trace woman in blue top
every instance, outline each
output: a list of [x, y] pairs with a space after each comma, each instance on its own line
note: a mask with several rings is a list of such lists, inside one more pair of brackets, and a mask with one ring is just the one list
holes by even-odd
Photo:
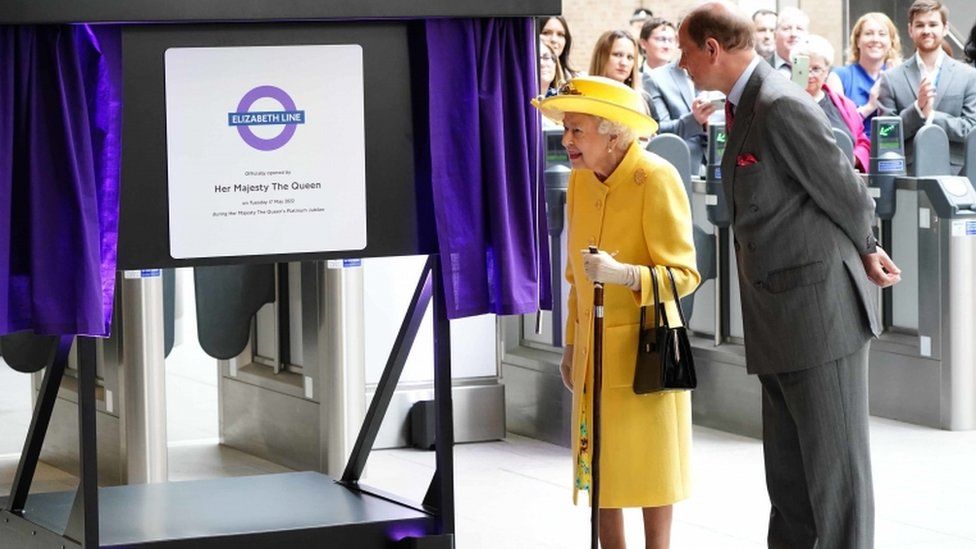
[[827, 82], [836, 92], [841, 92], [854, 102], [864, 121], [865, 133], [870, 137], [871, 119], [877, 114], [879, 86], [877, 82], [882, 72], [895, 66], [901, 62], [901, 47], [899, 35], [893, 23], [885, 14], [878, 12], [869, 12], [860, 17], [853, 27], [850, 40], [851, 50], [848, 65], [833, 71], [836, 78], [832, 78]]

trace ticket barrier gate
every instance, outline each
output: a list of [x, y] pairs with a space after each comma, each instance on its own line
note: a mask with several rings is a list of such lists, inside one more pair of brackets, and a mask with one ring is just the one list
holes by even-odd
[[708, 269], [702, 269], [703, 281], [696, 293], [696, 307], [689, 319], [692, 335], [691, 339], [699, 383], [693, 394], [693, 421], [697, 424], [751, 437], [761, 437], [761, 394], [758, 379], [747, 374], [744, 347], [744, 336], [731, 226], [731, 216], [722, 187], [721, 162], [727, 140], [724, 124], [710, 124], [709, 129], [706, 174], [704, 179], [693, 179], [692, 209], [696, 224], [710, 235], [713, 252]]
[[564, 278], [567, 256], [566, 242], [568, 225], [566, 219], [566, 195], [571, 165], [562, 145], [563, 128], [559, 126], [543, 130], [546, 163], [544, 169], [549, 236], [553, 309], [535, 314], [499, 318], [501, 375], [505, 386], [505, 418], [509, 432], [568, 447], [570, 443], [571, 394], [563, 386], [559, 370], [565, 338], [564, 330], [568, 305], [569, 287]]
[[853, 152], [854, 148], [854, 144], [850, 136], [845, 132], [836, 128], [833, 128], [833, 134], [838, 147], [853, 164], [854, 158]]
[[[196, 267], [198, 317], [201, 347], [219, 361], [220, 439], [223, 444], [296, 470], [314, 470], [333, 476], [341, 475], [366, 413], [367, 403], [373, 399], [396, 334], [385, 330], [405, 315], [407, 304], [398, 297], [409, 298], [390, 286], [389, 280], [407, 278], [414, 267], [420, 276], [424, 258], [376, 258], [250, 266]], [[453, 394], [456, 442], [471, 442], [505, 438], [504, 387], [498, 383], [494, 352], [495, 327], [492, 316], [453, 321], [451, 338], [471, 354], [454, 357]], [[411, 443], [410, 416], [413, 403], [432, 399], [433, 383], [428, 370], [431, 350], [424, 336], [409, 352], [403, 382], [390, 397], [389, 411], [376, 434], [375, 448], [403, 447]], [[478, 371], [479, 377], [467, 375], [474, 361], [491, 363]], [[411, 377], [414, 362], [423, 375]], [[432, 330], [427, 319], [419, 329]]]
[[[98, 468], [99, 480], [104, 485], [156, 483], [167, 481], [168, 467], [166, 439], [165, 359], [174, 345], [174, 278], [171, 269], [121, 272], [116, 285], [117, 296], [111, 338], [82, 340], [88, 348], [81, 350], [77, 340], [71, 349], [63, 381], [54, 404], [51, 422], [40, 457], [46, 463], [69, 472], [77, 472], [79, 467], [78, 396], [78, 372], [80, 368], [94, 366], [96, 373], [96, 405]], [[2, 337], [5, 359], [18, 370], [33, 373], [32, 386], [36, 396], [41, 389], [44, 376], [42, 371], [53, 359], [58, 339], [19, 333]]]
[[881, 306], [885, 332], [871, 345], [870, 372], [870, 402], [871, 414], [948, 430], [976, 429], [976, 326], [972, 314], [976, 307], [976, 203], [976, 191], [967, 177], [950, 175], [948, 140], [943, 130], [935, 125], [922, 128], [915, 137], [915, 162], [911, 176], [904, 175], [904, 158], [900, 120], [896, 117], [880, 117], [873, 122], [872, 173], [868, 180], [876, 199], [882, 244], [902, 270], [902, 283], [882, 292]]

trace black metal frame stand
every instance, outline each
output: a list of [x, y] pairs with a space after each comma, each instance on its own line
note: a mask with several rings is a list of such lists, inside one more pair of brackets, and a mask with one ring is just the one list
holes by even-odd
[[[455, 518], [453, 460], [453, 411], [452, 404], [450, 328], [438, 265], [437, 254], [428, 258], [345, 470], [339, 484], [350, 490], [413, 508], [433, 522], [434, 535], [416, 534], [421, 537], [403, 538], [404, 547], [453, 547]], [[78, 395], [80, 454], [80, 484], [72, 505], [65, 532], [61, 533], [29, 520], [30, 513], [25, 513], [28, 495], [60, 388], [74, 336], [62, 336], [54, 362], [46, 370], [10, 496], [0, 514], [0, 548], [32, 549], [36, 548], [91, 549], [99, 547], [99, 496], [97, 483], [96, 420], [96, 348], [94, 338], [77, 337], [79, 381]], [[426, 311], [432, 301], [434, 309], [434, 389], [436, 408], [436, 470], [422, 505], [412, 505], [358, 483], [361, 476]], [[203, 538], [162, 542], [167, 547], [203, 547], [207, 540]], [[307, 546], [308, 540], [289, 542], [283, 539], [295, 535], [295, 531], [282, 531], [281, 541], [271, 542], [272, 547]], [[214, 546], [224, 547], [223, 541], [214, 539]], [[261, 532], [262, 542], [273, 533]]]
[[95, 341], [90, 337], [77, 337], [78, 357], [78, 381], [80, 482], [66, 531], [62, 534], [48, 530], [24, 518], [24, 513], [29, 493], [67, 364], [74, 335], [61, 336], [54, 361], [46, 370], [35, 406], [31, 422], [6, 509], [0, 510], [6, 528], [31, 532], [32, 539], [41, 531], [43, 538], [59, 537], [65, 542], [79, 548], [99, 548], [99, 527], [97, 485], [96, 380]]
[[382, 422], [386, 414], [427, 308], [433, 301], [434, 311], [434, 384], [436, 435], [435, 451], [436, 469], [423, 503], [425, 508], [438, 518], [438, 534], [451, 535], [455, 533], [453, 448], [454, 444], [451, 372], [450, 324], [447, 315], [442, 282], [439, 277], [439, 257], [431, 254], [426, 262], [372, 400], [341, 480], [345, 486], [369, 493], [373, 493], [359, 482]]

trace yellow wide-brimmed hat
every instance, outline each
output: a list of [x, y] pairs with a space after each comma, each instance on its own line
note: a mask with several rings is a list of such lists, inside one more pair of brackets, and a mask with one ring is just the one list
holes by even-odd
[[594, 76], [580, 76], [569, 81], [560, 88], [557, 94], [544, 99], [539, 98], [532, 100], [532, 104], [541, 111], [544, 116], [556, 122], [562, 122], [564, 113], [580, 113], [594, 115], [628, 126], [640, 137], [651, 136], [658, 131], [658, 123], [646, 113], [647, 103], [639, 92], [624, 84], [609, 78]]

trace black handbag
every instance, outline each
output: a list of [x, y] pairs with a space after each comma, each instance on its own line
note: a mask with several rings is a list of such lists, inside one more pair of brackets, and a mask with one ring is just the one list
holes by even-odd
[[640, 317], [640, 331], [633, 389], [636, 394], [694, 389], [697, 385], [697, 381], [691, 347], [685, 324], [685, 320], [671, 269], [666, 267], [682, 326], [678, 327], [670, 327], [664, 304], [659, 300], [658, 283], [656, 268], [650, 267], [654, 297], [654, 324], [650, 327], [645, 327], [646, 315], [646, 306], [641, 306]]

